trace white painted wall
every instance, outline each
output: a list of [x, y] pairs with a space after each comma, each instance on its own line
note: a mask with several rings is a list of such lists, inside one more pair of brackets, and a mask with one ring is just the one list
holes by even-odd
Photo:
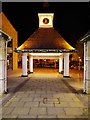
[[88, 53], [87, 52], [88, 56], [88, 78], [90, 81], [90, 41], [88, 41], [87, 44], [87, 51]]
[[6, 51], [5, 44], [5, 40], [4, 39], [0, 39], [0, 93], [3, 93], [4, 91], [5, 84], [4, 86], [5, 80], [5, 59], [6, 53], [5, 55]]
[[83, 92], [86, 93], [90, 93], [90, 41], [88, 41], [84, 43], [84, 77], [83, 84], [84, 88], [83, 86]]

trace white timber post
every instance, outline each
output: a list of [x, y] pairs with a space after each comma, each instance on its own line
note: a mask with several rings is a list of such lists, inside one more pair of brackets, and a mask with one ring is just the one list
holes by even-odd
[[33, 73], [33, 56], [30, 55], [29, 60], [29, 65], [30, 73]]
[[69, 53], [64, 53], [64, 76], [62, 77], [69, 77]]
[[86, 43], [84, 43], [84, 74], [83, 87], [83, 93], [86, 93], [86, 68], [87, 70], [86, 66], [87, 68], [86, 63], [86, 51], [87, 47], [86, 49]]
[[6, 49], [5, 53], [6, 51], [5, 56], [5, 93], [9, 92], [7, 90], [7, 45], [8, 41], [6, 41], [6, 44], [5, 49]]
[[28, 77], [27, 70], [27, 53], [23, 53], [22, 56], [22, 77]]
[[59, 73], [62, 73], [63, 69], [63, 57], [61, 56], [59, 56]]

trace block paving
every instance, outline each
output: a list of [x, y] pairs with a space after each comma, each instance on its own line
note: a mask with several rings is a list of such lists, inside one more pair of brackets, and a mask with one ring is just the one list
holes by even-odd
[[[2, 107], [2, 117], [5, 118], [88, 118], [88, 95], [79, 94], [75, 93], [69, 89], [63, 81], [64, 79], [62, 81], [62, 75], [51, 71], [49, 70], [50, 71], [46, 74], [42, 73], [44, 72], [38, 73], [34, 73], [29, 75], [29, 79], [18, 91], [14, 93], [13, 97]], [[45, 102], [44, 103], [44, 98], [47, 98], [47, 101]], [[60, 103], [58, 103], [58, 98], [60, 101]], [[82, 98], [84, 98], [82, 103]], [[85, 105], [84, 103], [85, 101]]]

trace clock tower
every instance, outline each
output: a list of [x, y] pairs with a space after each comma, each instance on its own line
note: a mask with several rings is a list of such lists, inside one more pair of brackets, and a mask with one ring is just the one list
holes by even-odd
[[38, 13], [39, 21], [39, 28], [53, 28], [53, 21], [54, 13]]

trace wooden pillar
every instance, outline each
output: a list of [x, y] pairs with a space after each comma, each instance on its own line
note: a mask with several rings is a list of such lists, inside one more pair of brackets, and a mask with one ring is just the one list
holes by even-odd
[[30, 73], [33, 73], [33, 56], [30, 56], [29, 59], [29, 65]]
[[69, 77], [69, 53], [64, 53], [64, 76], [62, 77]]
[[27, 53], [23, 53], [22, 56], [22, 77], [27, 77], [28, 76], [27, 71]]
[[59, 73], [62, 73], [63, 69], [63, 57], [61, 56], [59, 56]]

